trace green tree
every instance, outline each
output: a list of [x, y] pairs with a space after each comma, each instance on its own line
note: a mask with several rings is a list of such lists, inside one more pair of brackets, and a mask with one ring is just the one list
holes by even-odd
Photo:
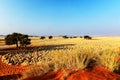
[[27, 47], [25, 46], [31, 44], [31, 41], [28, 37], [30, 36], [26, 35], [21, 35], [20, 38], [20, 46], [24, 46]]
[[10, 34], [5, 37], [6, 46], [7, 45], [11, 45], [16, 44], [16, 48], [17, 46], [18, 48], [19, 42], [21, 46], [25, 46], [30, 44], [30, 39], [28, 39], [28, 35], [26, 35], [19, 33], [12, 33], [14, 34]]
[[47, 37], [50, 39], [51, 39], [54, 37], [52, 36]]

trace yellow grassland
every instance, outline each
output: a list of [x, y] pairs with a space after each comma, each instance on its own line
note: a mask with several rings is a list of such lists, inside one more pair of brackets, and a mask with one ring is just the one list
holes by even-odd
[[[77, 68], [84, 69], [87, 65], [89, 62], [89, 61], [91, 58], [96, 60], [98, 64], [102, 65], [109, 69], [109, 70], [113, 71], [118, 68], [119, 64], [120, 64], [117, 60], [120, 54], [119, 52], [120, 46], [120, 37], [93, 37], [92, 40], [88, 40], [81, 38], [75, 38], [69, 39], [71, 38], [65, 39], [64, 39], [61, 37], [54, 37], [53, 39], [49, 39], [47, 38], [42, 40], [38, 37], [30, 37], [31, 39], [31, 45], [29, 46], [48, 46], [47, 49], [42, 50], [42, 54], [43, 52], [45, 55], [43, 60], [39, 60], [36, 64], [45, 64], [52, 65], [54, 69], [52, 70], [57, 70], [63, 68]], [[39, 52], [33, 52], [32, 57], [38, 55]], [[0, 41], [0, 47], [11, 47], [9, 46], [3, 45], [1, 46], [2, 43]], [[28, 64], [28, 62], [23, 62], [23, 64]], [[12, 47], [14, 46], [16, 45], [12, 45]], [[26, 55], [28, 55], [27, 53]]]

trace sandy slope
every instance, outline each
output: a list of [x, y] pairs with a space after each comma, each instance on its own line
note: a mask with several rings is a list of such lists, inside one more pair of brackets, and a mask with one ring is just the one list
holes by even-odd
[[[97, 66], [90, 70], [83, 70], [71, 69], [59, 70], [55, 72], [50, 72], [40, 76], [30, 78], [24, 79], [22, 80], [120, 80], [120, 75], [116, 74], [112, 72], [111, 72], [103, 67], [99, 66]], [[0, 58], [0, 77], [3, 76], [16, 74], [20, 74], [24, 72], [27, 68], [27, 66], [18, 66], [10, 65], [6, 64], [1, 61], [1, 55]], [[5, 79], [1, 78], [3, 79], [1, 80], [11, 80], [5, 77], [4, 78]]]
[[0, 58], [0, 76], [11, 75], [16, 74], [20, 74], [24, 72], [27, 68], [27, 66], [18, 66], [10, 65], [6, 64], [1, 61], [1, 55]]
[[95, 67], [91, 70], [73, 70], [67, 69], [63, 70], [59, 70], [55, 72], [50, 72], [40, 76], [30, 78], [24, 79], [22, 80], [120, 80], [120, 75], [114, 73], [109, 71], [103, 67], [99, 66], [98, 66], [96, 67]]

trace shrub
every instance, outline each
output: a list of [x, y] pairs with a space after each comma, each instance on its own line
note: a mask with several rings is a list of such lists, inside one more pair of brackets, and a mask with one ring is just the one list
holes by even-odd
[[87, 35], [86, 36], [85, 34], [84, 39], [91, 39], [93, 38]]
[[40, 39], [45, 39], [45, 36], [41, 36]]
[[28, 39], [28, 35], [21, 35], [20, 38], [20, 46], [24, 46], [27, 47], [25, 46], [31, 44], [30, 40], [31, 41], [32, 40]]
[[83, 38], [81, 35], [80, 38]]
[[77, 38], [77, 36], [73, 36], [73, 38]]
[[10, 34], [5, 37], [5, 43], [8, 45], [16, 44], [16, 46], [17, 48], [20, 41], [20, 45], [23, 46], [29, 45], [31, 43], [30, 40], [29, 38], [28, 40], [28, 35], [26, 35], [19, 33], [12, 33], [14, 34]]
[[47, 37], [50, 39], [51, 39], [54, 37], [52, 36]]
[[69, 37], [72, 38], [74, 37]]
[[63, 36], [64, 39], [70, 38], [67, 36]]

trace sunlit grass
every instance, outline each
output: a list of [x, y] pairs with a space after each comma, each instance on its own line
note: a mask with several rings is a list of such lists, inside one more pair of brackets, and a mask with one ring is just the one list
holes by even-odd
[[[32, 52], [28, 52], [27, 55], [25, 52], [17, 54], [11, 55], [11, 53], [4, 55], [6, 56], [10, 55], [10, 58], [10, 59], [5, 60], [6, 58], [7, 57], [2, 58], [4, 59], [4, 61], [9, 63], [9, 60], [12, 59], [13, 59], [13, 61], [17, 63], [20, 62], [19, 64], [26, 65], [34, 64], [35, 65], [48, 65], [50, 68], [49, 69], [55, 71], [59, 69], [63, 69], [67, 68], [71, 69], [73, 68], [80, 69], [84, 69], [87, 67], [90, 60], [93, 59], [97, 62], [97, 65], [101, 65], [105, 67], [111, 71], [112, 71], [116, 70], [119, 66], [120, 62], [117, 61], [117, 59], [120, 55], [120, 37], [93, 37], [93, 39], [91, 40], [87, 40], [79, 38], [65, 39], [57, 37], [50, 39], [46, 38], [48, 39], [41, 40], [40, 38], [36, 37], [32, 38], [31, 37], [32, 44], [29, 46], [40, 46], [41, 49], [41, 46], [44, 46], [44, 48], [37, 51], [36, 50]], [[36, 76], [38, 72], [39, 74], [39, 68], [40, 70], [42, 69], [34, 66], [32, 70], [28, 70], [28, 74], [30, 72], [31, 74], [31, 71], [34, 75], [34, 70], [38, 70], [35, 73]], [[47, 70], [44, 71], [44, 73], [48, 71], [48, 67]], [[50, 65], [51, 66], [53, 67], [51, 69]], [[27, 73], [25, 74], [26, 76], [27, 74]], [[16, 62], [17, 61], [19, 62]], [[34, 69], [35, 68], [37, 69]]]

